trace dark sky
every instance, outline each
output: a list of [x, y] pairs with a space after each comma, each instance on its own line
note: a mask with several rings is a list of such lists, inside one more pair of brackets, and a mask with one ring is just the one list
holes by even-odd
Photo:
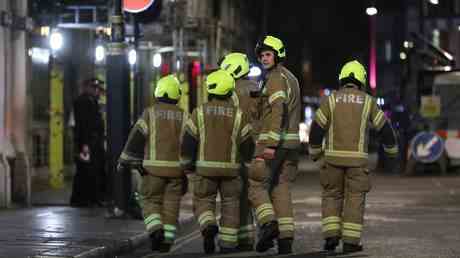
[[369, 18], [365, 13], [365, 9], [369, 1], [361, 0], [346, 1], [340, 0], [326, 0], [316, 1], [296, 0], [282, 1], [266, 1], [271, 4], [268, 9], [267, 24], [267, 33], [280, 37], [285, 42], [287, 49], [287, 56], [286, 65], [300, 78], [301, 64], [303, 59], [311, 60], [314, 82], [319, 83], [324, 86], [333, 87], [337, 84], [337, 79], [340, 68], [344, 63], [352, 58], [362, 59], [363, 62], [367, 62], [369, 50], [368, 46], [369, 38]]

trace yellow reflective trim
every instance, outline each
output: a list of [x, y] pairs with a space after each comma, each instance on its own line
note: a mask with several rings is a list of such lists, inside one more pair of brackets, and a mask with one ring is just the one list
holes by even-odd
[[326, 156], [342, 157], [361, 158], [368, 158], [368, 153], [361, 152], [347, 151], [337, 151], [335, 150], [331, 151], [327, 150], [326, 152]]
[[177, 161], [171, 161], [153, 160], [144, 160], [143, 163], [144, 166], [154, 166], [171, 167], [180, 167], [181, 162]]
[[262, 219], [268, 216], [273, 215], [274, 215], [274, 211], [272, 210], [266, 210], [262, 212], [260, 212], [257, 216], [257, 218], [260, 220], [264, 220]]
[[291, 217], [285, 217], [281, 218], [278, 218], [279, 225], [280, 224], [292, 224], [294, 223], [294, 219]]
[[142, 159], [134, 157], [129, 155], [124, 152], [122, 152], [120, 156], [120, 159], [126, 161], [138, 161], [142, 160]]
[[343, 226], [344, 230], [349, 229], [347, 230], [362, 231], [363, 227], [363, 225], [362, 224], [350, 223], [343, 223]]
[[365, 98], [365, 102], [363, 110], [361, 115], [362, 115], [361, 119], [360, 132], [359, 138], [358, 151], [360, 152], [364, 152], [364, 146], [368, 121], [368, 117], [370, 112], [371, 104], [372, 103], [370, 97], [366, 96]]
[[286, 98], [286, 93], [282, 90], [280, 91], [278, 91], [270, 95], [269, 100], [268, 100], [270, 105], [271, 104], [277, 99], [280, 98]]
[[234, 235], [232, 234], [236, 235], [238, 233], [238, 229], [225, 227], [220, 227], [219, 229], [219, 233], [227, 234]]
[[235, 93], [237, 92], [233, 92], [232, 96], [231, 97], [232, 100], [234, 105], [238, 107], [240, 106], [239, 98], [237, 94]]
[[163, 226], [165, 231], [175, 231], [177, 230], [176, 226], [170, 224], [166, 224]]
[[249, 134], [252, 129], [252, 126], [249, 124], [248, 124], [242, 129], [241, 133], [241, 137], [244, 138]]
[[314, 155], [321, 154], [322, 150], [321, 146], [320, 148], [317, 148], [309, 147], [309, 153]]
[[379, 129], [382, 127], [385, 120], [384, 112], [380, 110], [379, 109], [378, 113], [374, 119], [373, 124], [374, 128]]
[[205, 148], [204, 150], [205, 145], [206, 135], [204, 121], [204, 116], [202, 107], [201, 106], [197, 108], [198, 125], [199, 129], [200, 140], [199, 149], [199, 156], [198, 161], [203, 160], [205, 159], [204, 154]]
[[342, 232], [342, 236], [345, 237], [360, 238], [361, 236], [361, 232], [359, 232], [351, 230], [343, 230]]
[[141, 131], [143, 135], [147, 135], [148, 133], [148, 127], [146, 123], [143, 119], [139, 119], [136, 123], [136, 125]]
[[234, 125], [231, 138], [232, 142], [231, 155], [231, 163], [236, 163], [237, 151], [237, 146], [238, 146], [237, 142], [238, 134], [240, 130], [242, 115], [242, 113], [240, 109], [237, 109], [236, 117], [235, 117], [234, 121]]
[[230, 242], [235, 243], [233, 242], [237, 242], [237, 235], [230, 235], [220, 234], [219, 237], [222, 241]]
[[271, 131], [267, 133], [261, 133], [259, 136], [259, 140], [265, 140], [272, 139], [278, 141], [281, 139], [280, 134], [279, 134], [275, 132]]
[[328, 133], [329, 131], [328, 140], [328, 149], [332, 151], [333, 149], [333, 145], [334, 129], [333, 125], [334, 119], [335, 98], [334, 94], [331, 94], [328, 100], [330, 116], [330, 124], [331, 125], [329, 128]]
[[321, 109], [317, 109], [319, 110], [316, 113], [315, 118], [317, 119], [315, 119], [318, 124], [319, 124], [321, 128], [325, 129], [325, 128], [327, 124], [327, 119], [325, 115], [324, 114]]
[[206, 211], [202, 213], [201, 213], [198, 218], [198, 221], [200, 225], [204, 225], [205, 223], [209, 221], [213, 221], [215, 220], [215, 216], [213, 212], [211, 211]]
[[336, 231], [340, 230], [340, 224], [332, 223], [334, 224], [327, 224], [322, 226], [322, 232], [332, 231]]
[[398, 153], [399, 152], [399, 148], [397, 146], [389, 147], [383, 146], [385, 152], [389, 154], [393, 154], [393, 155]]
[[149, 154], [150, 160], [156, 160], [156, 119], [154, 113], [154, 106], [152, 106], [149, 110], [149, 118], [151, 126], [150, 141], [150, 151], [149, 149], [150, 154], [150, 156]]
[[170, 239], [174, 239], [175, 238], [175, 234], [172, 232], [165, 231], [164, 233], [164, 237]]
[[238, 169], [240, 168], [240, 164], [235, 162], [236, 163], [226, 162], [208, 161], [206, 161], [200, 160], [196, 162], [196, 166], [200, 167], [217, 168], [223, 168], [234, 169]]
[[279, 230], [282, 231], [294, 231], [294, 225], [290, 224], [291, 225], [279, 225]]
[[186, 123], [187, 128], [190, 129], [191, 133], [192, 131], [193, 136], [198, 136], [198, 130], [197, 128], [191, 119], [189, 119]]
[[245, 225], [247, 226], [242, 226], [239, 228], [239, 232], [252, 231], [256, 230], [255, 229], [254, 225]]
[[299, 140], [300, 138], [298, 134], [299, 133], [287, 133], [289, 134], [284, 134], [282, 135], [282, 139], [287, 140]]
[[322, 221], [322, 224], [335, 223], [339, 223], [341, 222], [341, 218], [337, 216], [331, 216], [327, 217], [323, 219], [322, 219], [321, 223]]
[[266, 209], [270, 209], [273, 210], [273, 206], [274, 205], [270, 204], [265, 203], [267, 204], [262, 204], [257, 207], [256, 210], [256, 214]]

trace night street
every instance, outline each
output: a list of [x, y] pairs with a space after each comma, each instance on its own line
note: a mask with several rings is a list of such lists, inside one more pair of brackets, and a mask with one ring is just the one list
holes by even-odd
[[[442, 178], [435, 174], [410, 177], [403, 177], [396, 175], [373, 174], [373, 189], [368, 196], [363, 239], [364, 251], [355, 254], [345, 255], [340, 255], [340, 248], [336, 249], [341, 257], [399, 257], [403, 258], [414, 257], [435, 258], [460, 257], [460, 251], [458, 245], [460, 238], [460, 220], [460, 176], [453, 174]], [[302, 171], [298, 178], [293, 193], [294, 197], [296, 220], [296, 239], [294, 243], [294, 254], [281, 257], [326, 257], [321, 251], [322, 245], [320, 215], [320, 189], [317, 171]], [[136, 256], [125, 256], [130, 257], [204, 257], [201, 236], [196, 230], [190, 233], [180, 236], [172, 253], [166, 255], [155, 254], [147, 255], [148, 249], [138, 250]], [[255, 252], [249, 252], [227, 255], [216, 254], [208, 257], [263, 257], [268, 255], [276, 257], [276, 250], [272, 249], [263, 255]]]

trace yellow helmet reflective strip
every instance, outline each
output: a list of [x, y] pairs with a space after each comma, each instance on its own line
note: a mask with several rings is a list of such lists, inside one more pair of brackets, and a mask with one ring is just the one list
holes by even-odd
[[198, 221], [200, 226], [201, 226], [208, 224], [210, 222], [214, 222], [216, 218], [213, 212], [208, 210], [209, 211], [205, 211], [198, 216]]
[[278, 91], [270, 95], [269, 100], [268, 100], [271, 105], [275, 100], [279, 98], [284, 98], [285, 100], [287, 96], [286, 95], [285, 91], [281, 90], [282, 91]]
[[361, 118], [360, 133], [359, 137], [358, 150], [361, 154], [365, 152], [365, 139], [366, 137], [368, 124], [370, 111], [371, 109], [371, 105], [372, 103], [370, 97], [366, 96], [364, 105]]

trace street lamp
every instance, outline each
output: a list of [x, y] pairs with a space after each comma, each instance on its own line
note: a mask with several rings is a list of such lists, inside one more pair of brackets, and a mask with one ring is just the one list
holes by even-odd
[[153, 65], [155, 68], [159, 68], [161, 66], [162, 62], [162, 57], [160, 53], [155, 53], [153, 56]]
[[430, 3], [434, 5], [438, 5], [439, 4], [439, 0], [429, 0]]
[[137, 60], [137, 53], [135, 49], [131, 49], [128, 54], [128, 61], [131, 66], [134, 66], [136, 64]]
[[63, 41], [64, 41], [62, 33], [56, 30], [54, 30], [51, 34], [49, 40], [49, 42], [50, 46], [53, 51], [57, 51], [61, 49], [63, 45]]
[[248, 75], [248, 77], [256, 77], [260, 76], [262, 72], [260, 68], [257, 66], [252, 66], [250, 69], [250, 71]]
[[95, 49], [95, 60], [97, 63], [101, 63], [105, 58], [105, 49], [102, 45], [98, 45]]
[[375, 6], [371, 6], [371, 7], [366, 8], [366, 14], [370, 16], [376, 15], [378, 12], [377, 8]]

